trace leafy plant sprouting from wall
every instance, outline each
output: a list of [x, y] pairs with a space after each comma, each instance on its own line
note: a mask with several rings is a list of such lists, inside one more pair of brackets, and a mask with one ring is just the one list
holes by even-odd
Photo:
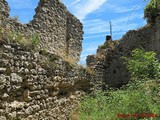
[[122, 58], [126, 60], [126, 64], [128, 69], [131, 74], [132, 78], [137, 79], [145, 80], [148, 79], [157, 79], [159, 77], [160, 71], [160, 64], [156, 58], [155, 57], [156, 53], [152, 51], [148, 52], [146, 52], [143, 50], [138, 48], [132, 51], [132, 56], [130, 57], [124, 57]]
[[145, 7], [144, 12], [144, 18], [148, 20], [146, 21], [149, 23], [155, 23], [155, 21], [156, 17], [160, 15], [160, 0], [151, 0], [149, 4]]

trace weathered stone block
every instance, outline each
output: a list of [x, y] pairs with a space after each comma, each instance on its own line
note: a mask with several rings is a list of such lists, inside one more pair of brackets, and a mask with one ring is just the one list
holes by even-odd
[[11, 82], [16, 83], [22, 83], [22, 76], [21, 78], [18, 74], [14, 73], [11, 73]]

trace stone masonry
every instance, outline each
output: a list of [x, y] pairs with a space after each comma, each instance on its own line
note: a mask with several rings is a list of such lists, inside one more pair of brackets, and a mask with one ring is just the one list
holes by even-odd
[[9, 18], [9, 12], [10, 10], [6, 1], [5, 0], [1, 0], [0, 5], [0, 25], [3, 26], [8, 26], [13, 30], [26, 33], [34, 34], [38, 34], [41, 40], [38, 46], [38, 50], [44, 49], [51, 53], [62, 56], [69, 56], [69, 57], [74, 59], [77, 61], [79, 60], [81, 51], [82, 49], [83, 27], [81, 22], [67, 10], [63, 3], [62, 3], [58, 0], [40, 0], [38, 6], [35, 11], [36, 11], [36, 15], [35, 13], [33, 20], [30, 23], [26, 24], [22, 24], [14, 20]]
[[[40, 0], [34, 18], [30, 23], [26, 24], [22, 24], [15, 20], [9, 17], [9, 12], [10, 10], [6, 1], [4, 0], [0, 0], [0, 120], [69, 120], [69, 116], [72, 110], [77, 107], [81, 96], [88, 92], [93, 88], [90, 82], [87, 78], [88, 74], [86, 70], [82, 67], [78, 66], [75, 62], [69, 61], [64, 60], [64, 56], [71, 59], [75, 60], [77, 62], [79, 60], [82, 47], [82, 34], [83, 36], [82, 26], [81, 22], [67, 10], [65, 6], [58, 0]], [[40, 39], [40, 43], [32, 49], [32, 45], [29, 47], [24, 45], [17, 42], [19, 40], [14, 40], [15, 37], [4, 37], [12, 33], [8, 31], [19, 32], [26, 37], [25, 42], [28, 40], [26, 36], [31, 35], [38, 35]]]
[[50, 53], [40, 53], [38, 52], [34, 53], [27, 49], [16, 43], [10, 43], [8, 44], [0, 44], [0, 120], [14, 120], [12, 119], [21, 120], [68, 120], [70, 112], [75, 108], [79, 101], [79, 98], [85, 93], [90, 91], [91, 85], [86, 78], [86, 72], [83, 68], [72, 65], [67, 62], [65, 62], [62, 58]]
[[[160, 22], [158, 17], [155, 25], [146, 24], [148, 25], [136, 30], [131, 30], [126, 33], [120, 40], [114, 41], [106, 41], [105, 44], [98, 48], [96, 55], [92, 55], [88, 56], [87, 61], [87, 65], [93, 69], [96, 73], [96, 76], [94, 81], [99, 81], [97, 82], [102, 84], [98, 85], [99, 87], [100, 85], [102, 89], [102, 86], [106, 89], [107, 86], [114, 87], [120, 87], [125, 84], [127, 84], [130, 79], [130, 75], [127, 70], [122, 59], [120, 58], [123, 56], [130, 56], [133, 49], [134, 50], [136, 48], [141, 48], [147, 51], [153, 51], [157, 53], [157, 58], [159, 58], [160, 60]], [[103, 84], [101, 83], [104, 82]]]

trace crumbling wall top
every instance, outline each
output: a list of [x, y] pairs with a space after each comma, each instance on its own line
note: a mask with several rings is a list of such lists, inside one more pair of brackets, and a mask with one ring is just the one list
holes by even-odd
[[71, 58], [75, 59], [77, 62], [80, 58], [80, 54], [82, 50], [83, 29], [82, 23], [73, 15], [69, 12], [63, 3], [62, 3], [58, 0], [40, 0], [38, 5], [36, 9], [35, 8], [36, 13], [33, 18], [33, 19], [29, 24], [23, 25], [17, 25], [17, 21], [14, 25], [13, 20], [8, 19], [10, 10], [6, 1], [2, 0], [1, 2], [0, 0], [0, 18], [7, 18], [7, 20], [0, 21], [9, 24], [10, 24], [11, 28], [15, 29], [16, 31], [23, 32], [27, 31], [27, 33], [37, 33], [40, 37], [40, 42], [37, 46], [38, 50], [44, 49], [49, 52], [57, 55], [64, 56], [64, 55]]

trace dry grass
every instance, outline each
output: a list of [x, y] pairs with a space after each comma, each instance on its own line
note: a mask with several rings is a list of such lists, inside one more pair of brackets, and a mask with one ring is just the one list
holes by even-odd
[[28, 47], [32, 45], [32, 43], [30, 39], [27, 39], [24, 37], [18, 42], [24, 46]]
[[11, 42], [14, 41], [20, 44], [25, 47], [29, 47], [35, 45], [37, 45], [40, 41], [39, 37], [37, 36], [39, 35], [33, 34], [28, 35], [28, 36], [20, 32], [14, 31], [9, 28], [0, 26], [0, 40], [6, 40]]
[[97, 52], [95, 56], [96, 60], [103, 59], [105, 58], [105, 54], [106, 54], [104, 50], [101, 50], [103, 51], [99, 51], [98, 54]]
[[79, 115], [80, 117], [78, 110], [76, 110], [70, 114], [70, 120], [80, 120]]
[[76, 60], [70, 57], [66, 56], [66, 58], [64, 60], [71, 64], [75, 65], [76, 64]]
[[107, 43], [107, 47], [108, 47], [114, 50], [117, 44], [119, 44], [119, 41], [108, 41]]
[[86, 72], [90, 74], [91, 75], [95, 75], [95, 71], [91, 69], [91, 68], [87, 66], [86, 68]]
[[[105, 59], [107, 55], [107, 54], [106, 50], [109, 49], [112, 51], [115, 51], [116, 49], [116, 47], [119, 43], [119, 41], [107, 41], [107, 42], [103, 44], [105, 45], [102, 45], [99, 47], [100, 49], [96, 54], [95, 56], [96, 60], [102, 59], [106, 60]], [[101, 47], [102, 47], [102, 48], [101, 49]]]
[[77, 61], [73, 58], [68, 56], [67, 55], [63, 50], [61, 53], [60, 51], [60, 55], [64, 61], [65, 61], [72, 65], [76, 65]]

